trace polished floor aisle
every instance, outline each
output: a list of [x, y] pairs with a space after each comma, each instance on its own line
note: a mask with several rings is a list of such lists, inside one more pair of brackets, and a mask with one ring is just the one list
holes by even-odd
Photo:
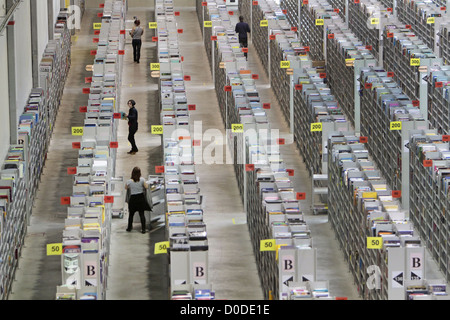
[[[61, 262], [58, 256], [46, 256], [46, 243], [60, 243], [67, 209], [59, 204], [59, 198], [71, 194], [71, 176], [67, 176], [67, 167], [75, 166], [77, 152], [71, 149], [72, 138], [69, 127], [83, 123], [83, 114], [78, 113], [79, 102], [87, 99], [81, 92], [86, 75], [85, 66], [93, 61], [89, 51], [95, 46], [92, 42], [93, 30], [81, 29], [75, 36], [72, 51], [72, 65], [60, 109], [44, 172], [35, 204], [29, 229], [10, 299], [15, 300], [51, 300], [55, 298], [56, 286], [61, 284]], [[237, 300], [261, 300], [263, 296], [247, 227], [246, 219], [232, 165], [203, 163], [196, 165], [201, 190], [204, 197], [205, 220], [208, 232], [210, 281], [218, 299]], [[154, 255], [154, 243], [165, 240], [164, 227], [159, 223], [152, 224], [152, 229], [144, 235], [139, 232], [138, 223], [132, 232], [126, 232], [127, 216], [122, 219], [113, 219], [110, 264], [108, 281], [107, 300], [164, 300], [169, 298], [168, 286], [167, 255]], [[121, 97], [121, 111], [127, 111], [126, 100], [135, 99], [139, 113], [139, 130], [136, 136], [139, 152], [135, 155], [128, 155], [127, 126], [125, 121], [120, 122], [116, 175], [128, 180], [133, 166], [139, 166], [145, 176], [155, 173], [154, 167], [162, 163], [161, 142], [159, 136], [150, 135], [150, 125], [159, 123], [159, 109], [155, 103], [158, 92], [157, 80], [151, 77], [149, 64], [156, 60], [156, 46], [151, 40], [152, 31], [146, 29], [140, 65], [133, 62], [131, 45], [127, 45], [123, 73]], [[191, 76], [191, 81], [186, 83], [189, 104], [196, 104], [196, 110], [191, 113], [192, 121], [199, 121], [204, 132], [209, 129], [224, 132], [223, 125], [202, 40], [202, 36], [194, 7], [174, 8], [182, 13], [177, 19], [179, 27], [186, 31], [180, 37], [180, 49], [184, 59], [184, 73]], [[317, 280], [329, 280], [331, 295], [354, 300], [359, 298], [332, 231], [325, 215], [311, 215], [306, 202], [303, 207], [318, 255]], [[261, 77], [256, 86], [264, 101], [271, 103], [272, 108], [268, 111], [271, 125], [287, 137], [289, 130], [277, 103], [257, 55], [250, 43], [249, 58], [250, 69]], [[280, 147], [283, 159], [295, 173], [295, 189], [310, 196], [310, 179], [294, 143]], [[128, 20], [137, 15], [145, 26], [154, 19], [153, 8], [134, 7], [129, 6]], [[83, 19], [82, 26], [92, 26], [98, 10], [88, 9]], [[203, 149], [211, 143], [204, 141]]]

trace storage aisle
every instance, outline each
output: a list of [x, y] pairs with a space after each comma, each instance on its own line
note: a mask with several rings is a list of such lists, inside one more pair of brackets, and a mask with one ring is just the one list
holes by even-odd
[[91, 26], [96, 20], [96, 11], [86, 10], [82, 23], [83, 29], [76, 32], [72, 44], [72, 62], [59, 109], [45, 165], [34, 205], [30, 223], [15, 279], [9, 299], [14, 300], [54, 300], [56, 296], [56, 287], [61, 284], [61, 256], [46, 256], [46, 245], [52, 243], [61, 243], [64, 221], [67, 216], [67, 207], [60, 204], [60, 197], [72, 195], [72, 176], [67, 174], [67, 168], [76, 166], [78, 153], [72, 146], [72, 141], [79, 141], [71, 135], [71, 126], [81, 126], [85, 117], [83, 113], [79, 113], [79, 108], [87, 99], [86, 95], [82, 93], [82, 88], [86, 86], [83, 79], [88, 76], [85, 67], [93, 61], [90, 51], [96, 47], [92, 40], [94, 35], [92, 28], [87, 28], [83, 26]]
[[[77, 153], [71, 149], [72, 138], [69, 127], [82, 123], [84, 116], [78, 112], [79, 102], [85, 100], [81, 92], [86, 74], [85, 66], [93, 61], [91, 56], [93, 29], [88, 27], [78, 31], [72, 49], [72, 65], [55, 127], [54, 133], [22, 256], [10, 300], [54, 300], [57, 286], [61, 284], [60, 269], [61, 265], [59, 256], [46, 256], [46, 244], [60, 242], [67, 209], [59, 204], [59, 198], [70, 194], [72, 177], [67, 174], [67, 167], [75, 165]], [[197, 164], [197, 170], [205, 203], [205, 220], [208, 232], [210, 281], [218, 299], [239, 300], [258, 300], [263, 298], [243, 208], [232, 164], [207, 164], [202, 156], [203, 164]], [[164, 227], [157, 223], [152, 224], [152, 229], [143, 236], [138, 222], [132, 232], [125, 232], [128, 214], [122, 219], [113, 219], [111, 250], [107, 297], [111, 300], [168, 300], [167, 256], [153, 254], [154, 243], [165, 240]], [[151, 136], [150, 131], [151, 124], [159, 124], [159, 111], [155, 103], [158, 91], [157, 80], [150, 77], [149, 64], [156, 59], [156, 45], [150, 40], [153, 32], [146, 27], [140, 64], [133, 63], [131, 45], [127, 43], [123, 72], [121, 98], [121, 111], [127, 112], [126, 102], [130, 99], [136, 100], [139, 113], [139, 130], [136, 136], [139, 152], [135, 155], [128, 155], [127, 121], [120, 121], [118, 136], [119, 146], [117, 160], [116, 176], [128, 179], [134, 166], [140, 166], [144, 176], [154, 173], [154, 167], [161, 163], [162, 156], [159, 136]], [[180, 35], [180, 46], [184, 61], [184, 73], [191, 76], [191, 81], [186, 83], [189, 104], [196, 104], [196, 111], [191, 112], [193, 121], [201, 121], [202, 131], [217, 130], [224, 134], [223, 123], [220, 114], [199, 26], [194, 6], [174, 9], [182, 13], [176, 20], [185, 33]], [[334, 238], [326, 216], [313, 216], [308, 213], [308, 206], [305, 202], [302, 208], [312, 232], [314, 246], [318, 249], [318, 279], [330, 281], [330, 291], [334, 296], [358, 299], [352, 280]], [[257, 54], [250, 44], [249, 61], [252, 72], [259, 74], [258, 90], [264, 101], [271, 103], [273, 109], [268, 112], [272, 127], [279, 128], [282, 134], [288, 134], [289, 130], [270, 88]], [[282, 146], [283, 159], [295, 172], [295, 189], [310, 196], [308, 175], [294, 143]], [[134, 8], [129, 6], [128, 20], [137, 15], [143, 26], [154, 20], [153, 8]], [[97, 10], [87, 9], [81, 26], [91, 26], [96, 20]], [[203, 136], [202, 150], [210, 154], [213, 143]]]

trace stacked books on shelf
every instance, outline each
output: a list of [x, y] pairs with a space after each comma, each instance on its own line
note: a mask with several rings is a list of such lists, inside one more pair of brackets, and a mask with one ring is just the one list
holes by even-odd
[[1, 166], [0, 175], [0, 212], [1, 216], [0, 221], [0, 299], [5, 300], [8, 298], [21, 252], [23, 245], [28, 223], [27, 192], [27, 177], [26, 173], [27, 169], [27, 144], [10, 145], [7, 154]]
[[411, 220], [417, 227], [419, 233], [423, 240], [424, 245], [428, 248], [448, 282], [450, 279], [450, 273], [448, 253], [449, 227], [449, 179], [449, 166], [450, 164], [448, 135], [443, 135], [435, 133], [423, 132], [424, 133], [414, 135], [410, 141], [410, 150], [411, 156], [410, 169], [414, 174], [411, 179], [410, 198], [410, 214]]
[[440, 134], [444, 134], [446, 135], [450, 133], [450, 107], [449, 103], [450, 99], [450, 93], [449, 89], [450, 81], [450, 66], [446, 65], [441, 65], [439, 66], [433, 66], [429, 68], [428, 77], [428, 117], [431, 126], [437, 130]]
[[[421, 79], [427, 74], [427, 68], [438, 66], [443, 64], [443, 60], [436, 55], [425, 42], [418, 37], [416, 32], [411, 30], [410, 26], [398, 25], [391, 25], [386, 27], [383, 32], [384, 52], [383, 50], [384, 57], [383, 64], [386, 69], [393, 73], [393, 79], [399, 83], [401, 88], [410, 99], [419, 100], [424, 97], [426, 98], [426, 83]], [[425, 86], [421, 86], [421, 83], [425, 83]]]
[[[329, 163], [329, 215], [331, 224], [335, 232], [360, 294], [364, 299], [385, 300], [408, 300], [408, 289], [414, 286], [420, 286], [426, 283], [431, 283], [436, 279], [427, 279], [427, 273], [425, 261], [425, 248], [412, 220], [410, 220], [408, 211], [403, 208], [365, 147], [356, 136], [350, 134], [331, 138], [329, 143], [331, 156]], [[435, 298], [449, 299], [447, 294]]]
[[368, 137], [367, 148], [391, 187], [395, 190], [401, 190], [402, 194], [401, 200], [404, 208], [409, 208], [409, 200], [408, 193], [410, 176], [409, 171], [409, 152], [407, 144], [411, 135], [420, 130], [428, 130], [428, 122], [417, 106], [413, 102], [401, 89], [389, 74], [382, 67], [369, 67], [361, 69], [360, 77], [361, 85], [361, 134]]
[[445, 12], [446, 10], [446, 5], [442, 6], [438, 6], [434, 1], [430, 0], [415, 1], [411, 0], [398, 0], [396, 3], [396, 11], [399, 20], [406, 24], [411, 26], [411, 28], [435, 54], [438, 54], [439, 38], [438, 33], [440, 29], [440, 24], [445, 22], [446, 16]]
[[163, 150], [163, 165], [158, 167], [155, 171], [163, 174], [165, 186], [166, 222], [166, 233], [168, 242], [170, 285], [170, 300], [211, 300], [216, 298], [209, 279], [208, 255], [209, 250], [206, 225], [204, 221], [203, 198], [196, 173], [194, 133], [191, 127], [190, 114], [185, 83], [187, 79], [184, 73], [178, 40], [177, 23], [172, 1], [162, 0], [155, 3], [155, 16], [157, 24], [159, 76], [160, 105], [161, 109], [160, 118], [162, 130], [161, 135]]
[[357, 132], [360, 130], [359, 97], [360, 84], [358, 80], [360, 67], [375, 66], [377, 61], [365, 44], [360, 41], [351, 30], [347, 28], [340, 18], [333, 24], [327, 25], [327, 38], [326, 42], [327, 66], [327, 80], [336, 99], [351, 123]]
[[62, 236], [61, 274], [62, 284], [57, 287], [56, 300], [104, 300], [106, 296], [106, 288], [109, 262], [111, 227], [111, 220], [115, 211], [123, 210], [124, 200], [123, 178], [115, 178], [115, 163], [117, 144], [117, 119], [120, 96], [120, 77], [123, 59], [120, 53], [124, 47], [124, 22], [126, 7], [122, 0], [107, 0], [104, 5], [101, 26], [98, 35], [98, 44], [92, 68], [93, 75], [89, 90], [88, 103], [84, 123], [81, 128], [82, 134], [81, 141], [73, 144], [74, 149], [78, 149], [77, 167], [68, 168], [68, 173], [73, 175], [73, 191], [70, 196], [61, 198], [61, 204], [68, 205], [67, 216]]
[[365, 43], [370, 51], [381, 65], [383, 60], [383, 44], [381, 34], [385, 26], [395, 25], [399, 25], [401, 24], [396, 15], [394, 15], [392, 8], [388, 8], [380, 3], [378, 0], [361, 0], [356, 3], [349, 4], [348, 21], [348, 26], [359, 39], [364, 39]]
[[450, 60], [450, 44], [449, 39], [450, 41], [450, 36], [449, 32], [450, 32], [449, 24], [445, 22], [441, 23], [438, 35], [439, 35], [439, 57], [443, 58], [445, 64], [449, 64]]

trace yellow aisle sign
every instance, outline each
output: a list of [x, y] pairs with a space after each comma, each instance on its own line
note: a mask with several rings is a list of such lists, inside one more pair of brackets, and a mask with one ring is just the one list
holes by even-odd
[[47, 244], [47, 255], [61, 255], [62, 253], [62, 243], [54, 243], [50, 244]]
[[275, 239], [266, 239], [260, 241], [260, 251], [276, 251], [277, 249], [277, 248], [276, 244]]

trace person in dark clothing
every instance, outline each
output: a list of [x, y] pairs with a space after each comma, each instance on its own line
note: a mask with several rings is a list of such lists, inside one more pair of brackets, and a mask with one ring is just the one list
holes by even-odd
[[[238, 33], [239, 42], [241, 46], [241, 47], [246, 48], [248, 47], [248, 40], [247, 33], [250, 33], [250, 29], [249, 25], [245, 22], [242, 20], [244, 20], [243, 16], [239, 16], [239, 22], [236, 24], [235, 28], [235, 32]], [[244, 55], [247, 60], [247, 54], [245, 51]]]
[[140, 20], [136, 19], [134, 22], [135, 25], [130, 32], [130, 34], [132, 38], [132, 42], [133, 52], [134, 62], [139, 63], [140, 61], [140, 54], [142, 43], [142, 38], [144, 31], [142, 27], [140, 25]]
[[133, 99], [128, 101], [129, 112], [127, 116], [129, 129], [128, 140], [129, 141], [131, 145], [131, 150], [127, 153], [130, 154], [134, 154], [139, 151], [138, 150], [138, 149], [135, 142], [135, 134], [138, 130], [138, 112], [136, 108], [135, 107], [136, 103]]
[[133, 222], [134, 215], [136, 211], [139, 212], [141, 223], [142, 231], [140, 232], [145, 233], [146, 229], [145, 211], [151, 211], [151, 205], [147, 202], [145, 193], [149, 186], [148, 185], [143, 177], [141, 177], [141, 171], [139, 167], [134, 167], [132, 171], [131, 178], [126, 182], [125, 189], [127, 190], [128, 206], [129, 210], [128, 225], [126, 231], [130, 232], [132, 230]]

